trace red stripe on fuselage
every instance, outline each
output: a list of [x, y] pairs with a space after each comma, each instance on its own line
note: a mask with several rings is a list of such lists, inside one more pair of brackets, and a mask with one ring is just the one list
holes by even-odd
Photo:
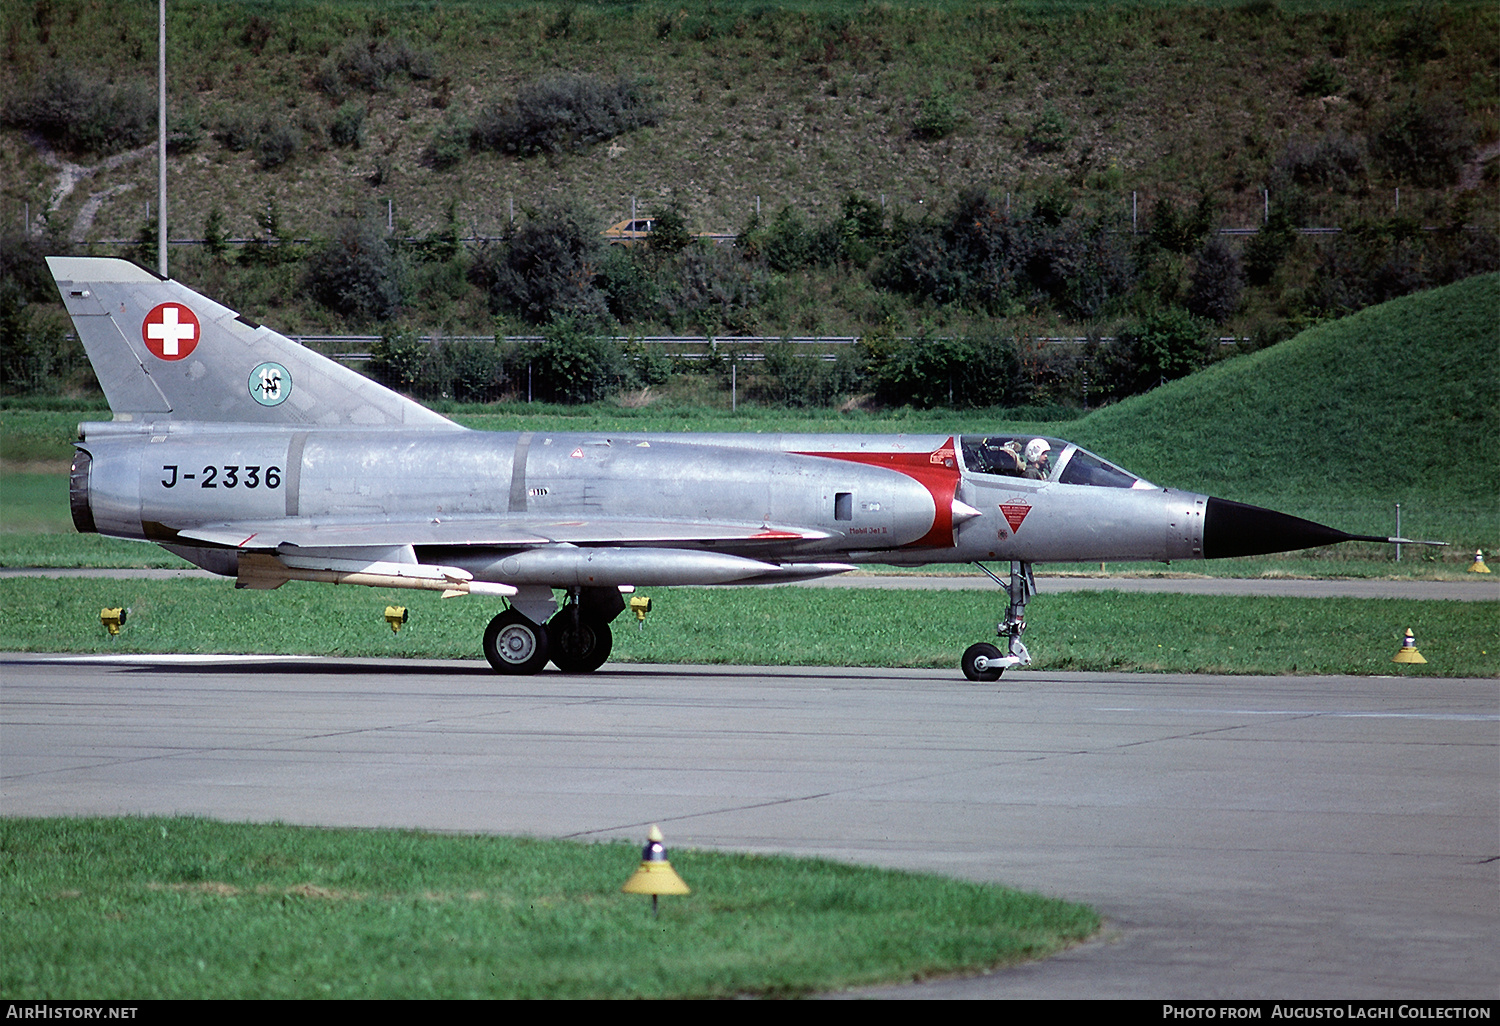
[[954, 546], [953, 503], [961, 477], [957, 464], [954, 438], [950, 437], [944, 444], [932, 452], [802, 452], [797, 454], [838, 460], [891, 469], [909, 476], [924, 486], [934, 499], [935, 514], [932, 526], [921, 538], [902, 547], [921, 548], [950, 547]]

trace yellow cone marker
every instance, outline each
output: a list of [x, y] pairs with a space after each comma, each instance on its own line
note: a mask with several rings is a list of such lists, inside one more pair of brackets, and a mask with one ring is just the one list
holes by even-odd
[[648, 842], [643, 849], [640, 866], [621, 888], [624, 893], [652, 895], [653, 918], [657, 912], [658, 895], [684, 895], [690, 893], [690, 889], [670, 865], [663, 842], [663, 836], [656, 824], [652, 824], [648, 833]]
[[1468, 568], [1468, 572], [1483, 573], [1491, 573], [1490, 569], [1485, 564], [1481, 550], [1476, 550], [1473, 564]]
[[1409, 628], [1405, 634], [1401, 648], [1391, 661], [1396, 663], [1419, 664], [1424, 664], [1428, 661], [1421, 655], [1416, 646], [1413, 632]]

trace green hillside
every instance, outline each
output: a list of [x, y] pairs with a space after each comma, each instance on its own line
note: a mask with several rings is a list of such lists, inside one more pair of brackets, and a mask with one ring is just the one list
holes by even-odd
[[[394, 326], [443, 334], [528, 334], [557, 315], [602, 318], [609, 334], [1110, 336], [1156, 310], [1182, 307], [1215, 321], [1213, 332], [1274, 342], [1319, 317], [1499, 268], [1500, 82], [1494, 57], [1500, 6], [1475, 0], [1430, 4], [1336, 0], [936, 0], [898, 4], [843, 0], [672, 2], [173, 0], [168, 6], [170, 272], [254, 319], [300, 333], [376, 333]], [[0, 11], [0, 277], [17, 276], [33, 303], [51, 303], [41, 252], [127, 254], [154, 267], [156, 4], [147, 0], [14, 0]], [[551, 269], [571, 287], [519, 297], [493, 269], [511, 234], [551, 222], [566, 207], [580, 259]], [[661, 209], [681, 213], [688, 231], [742, 234], [735, 248], [692, 247], [671, 257], [587, 251], [608, 224]], [[319, 255], [358, 255], [360, 289], [308, 284]], [[1076, 401], [1075, 377], [1058, 371], [1037, 401]], [[510, 381], [487, 398], [522, 392]]]
[[1270, 349], [1235, 359], [1094, 413], [1068, 428], [1074, 438], [1164, 486], [1178, 486], [1275, 507], [1361, 532], [1390, 532], [1395, 504], [1401, 502], [1410, 534], [1420, 533], [1422, 523], [1456, 524], [1464, 544], [1500, 539], [1500, 315], [1500, 275], [1491, 274], [1385, 304], [1316, 327]]

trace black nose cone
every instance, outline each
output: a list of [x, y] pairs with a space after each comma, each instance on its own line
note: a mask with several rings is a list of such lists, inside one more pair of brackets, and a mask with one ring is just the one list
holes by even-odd
[[1211, 497], [1207, 500], [1204, 525], [1204, 558], [1210, 559], [1267, 554], [1332, 544], [1359, 538], [1337, 529], [1261, 507]]

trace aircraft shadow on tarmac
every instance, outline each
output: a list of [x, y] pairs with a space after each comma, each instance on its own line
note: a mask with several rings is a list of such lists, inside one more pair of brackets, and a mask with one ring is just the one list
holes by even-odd
[[[495, 674], [488, 664], [480, 661], [392, 660], [378, 663], [311, 657], [218, 656], [204, 662], [157, 661], [151, 654], [111, 659], [118, 673], [136, 675], [199, 677], [233, 673], [256, 673], [317, 676], [463, 677], [472, 676], [493, 679]], [[909, 680], [912, 675], [929, 672], [907, 668], [790, 666], [751, 667], [734, 665], [686, 666], [641, 663], [616, 665], [585, 675], [542, 670], [539, 679], [573, 680], [589, 677], [626, 684], [642, 677], [709, 680], [732, 676], [756, 675], [806, 681], [822, 679], [837, 683]], [[84, 655], [47, 660], [62, 665], [98, 665], [98, 657]], [[970, 681], [945, 681], [969, 687]]]

